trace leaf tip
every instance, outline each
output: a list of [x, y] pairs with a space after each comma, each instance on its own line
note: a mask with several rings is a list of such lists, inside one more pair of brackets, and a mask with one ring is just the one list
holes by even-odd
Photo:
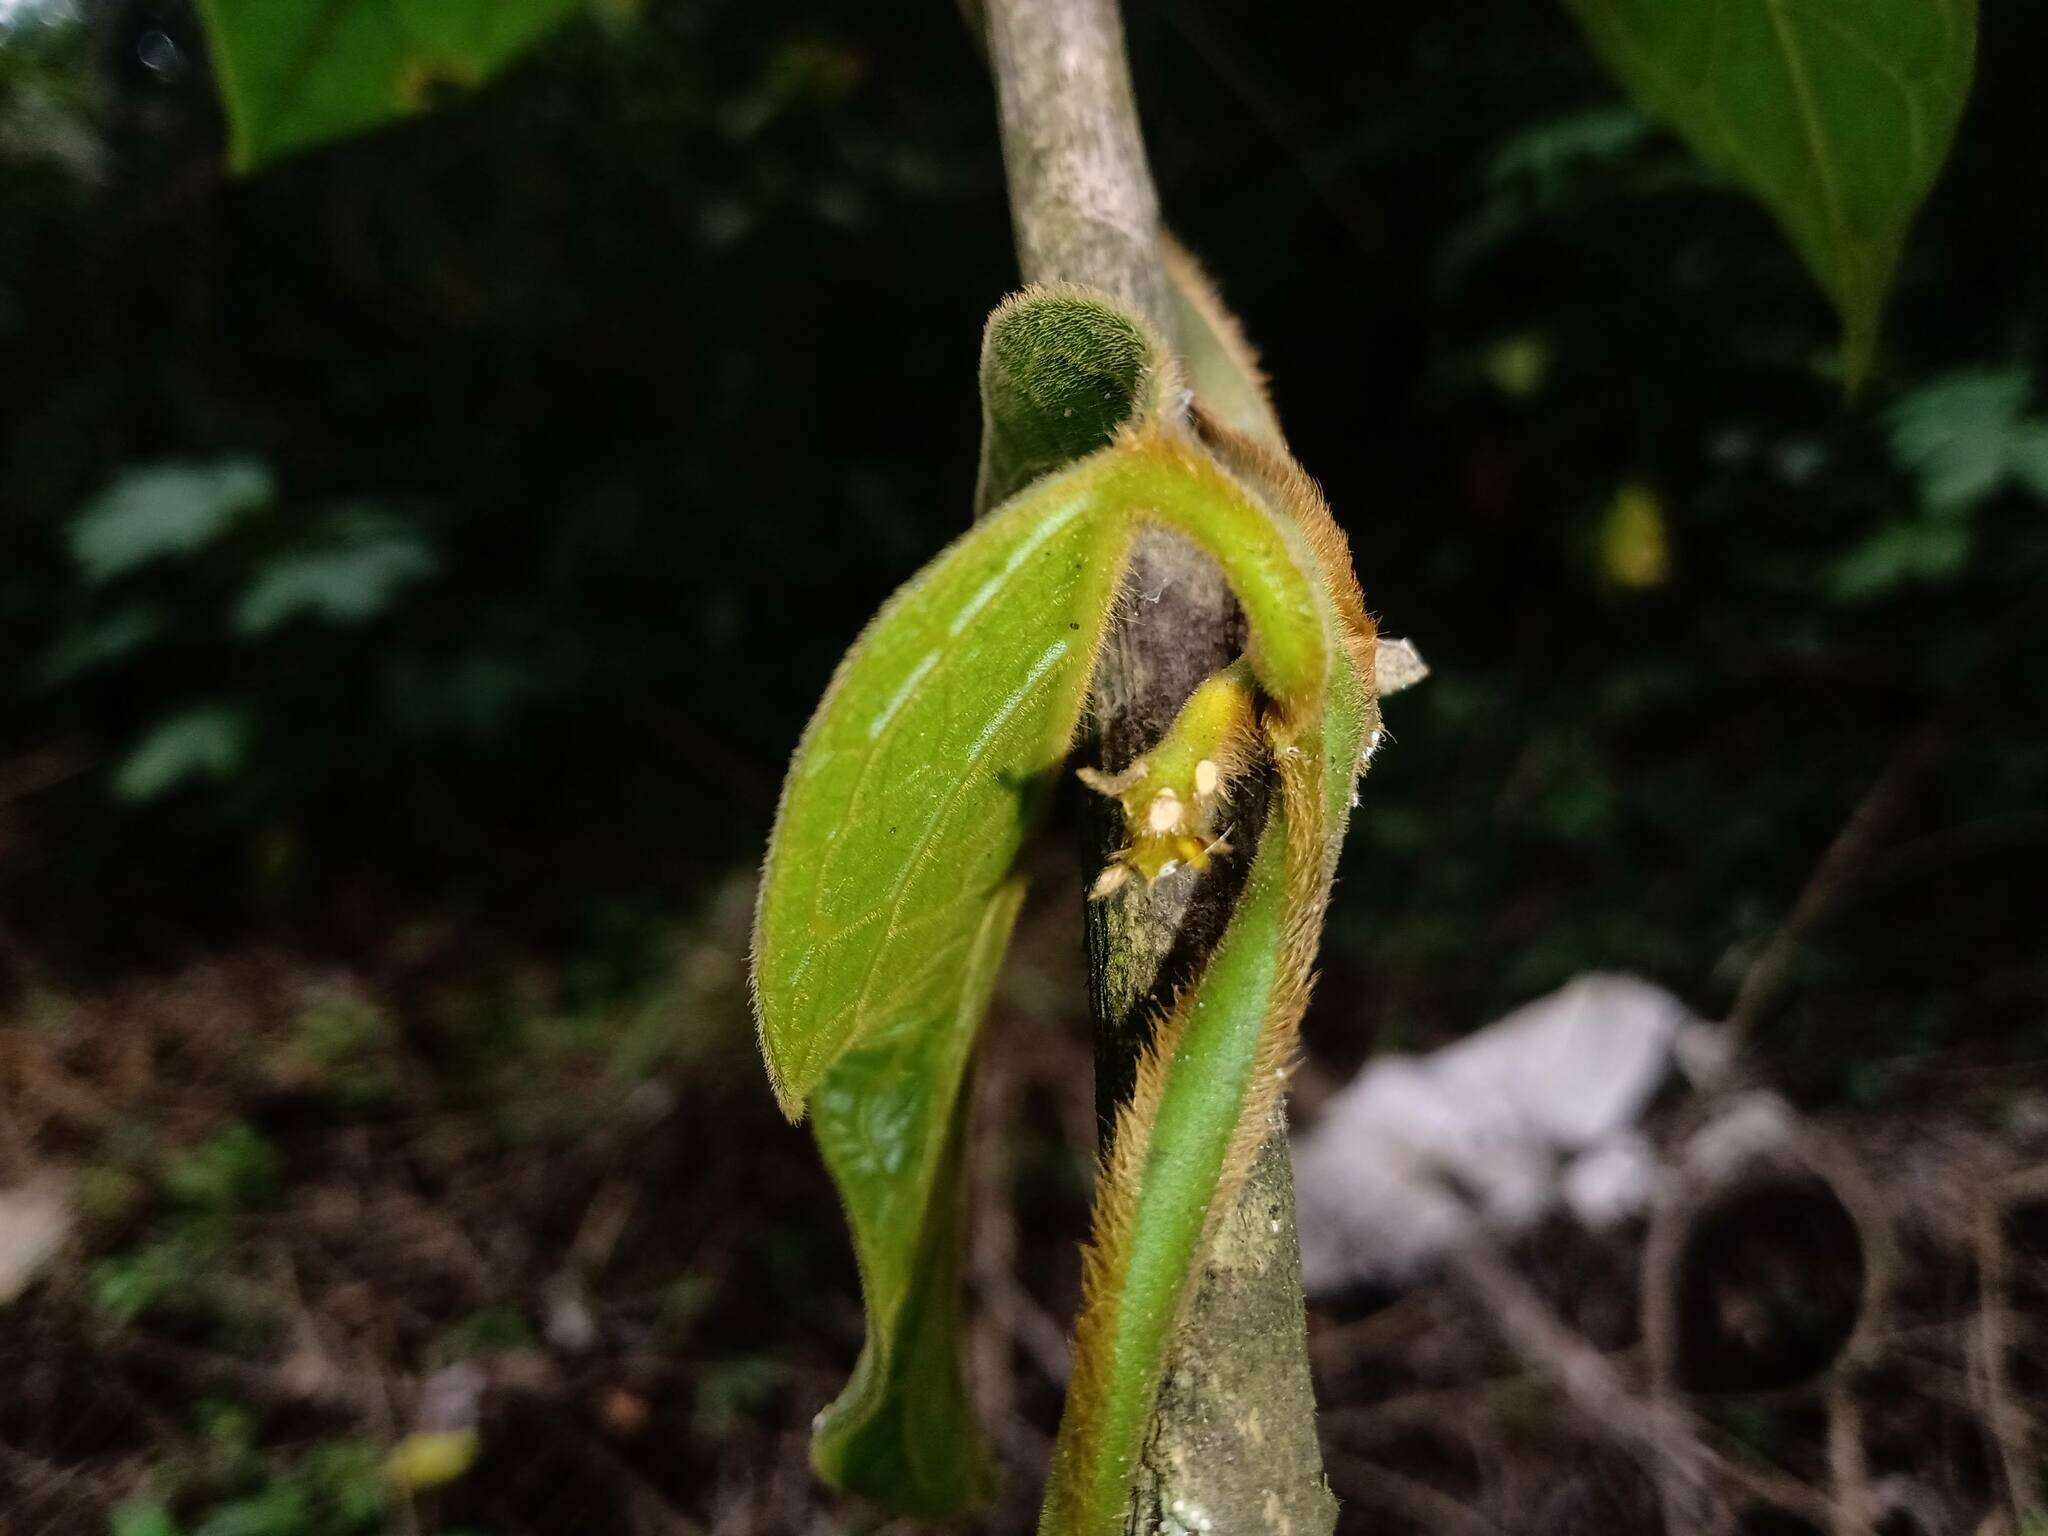
[[769, 1071], [770, 1085], [778, 1106], [788, 1123], [793, 1126], [801, 1123], [805, 1117], [808, 1101], [808, 1091], [795, 1089], [774, 1066], [773, 1061], [769, 1058]]
[[762, 996], [757, 963], [749, 969], [748, 978], [756, 1027], [757, 1044], [776, 1103], [787, 1121], [793, 1125], [801, 1123], [805, 1115], [810, 1090], [814, 1085], [814, 1074], [806, 1074], [799, 1080], [777, 1049]]

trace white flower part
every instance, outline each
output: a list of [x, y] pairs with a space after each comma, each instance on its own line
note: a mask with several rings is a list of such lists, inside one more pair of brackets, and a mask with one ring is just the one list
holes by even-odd
[[1095, 792], [1108, 797], [1119, 796], [1143, 780], [1149, 769], [1141, 757], [1116, 774], [1108, 774], [1094, 768], [1084, 766], [1075, 771], [1081, 782]]
[[1171, 787], [1161, 789], [1150, 803], [1147, 813], [1147, 827], [1154, 834], [1170, 834], [1179, 830], [1184, 820], [1186, 810]]

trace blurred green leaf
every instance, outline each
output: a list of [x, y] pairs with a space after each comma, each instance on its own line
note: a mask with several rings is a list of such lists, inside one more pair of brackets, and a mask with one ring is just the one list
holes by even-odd
[[93, 618], [66, 631], [44, 656], [39, 671], [43, 687], [60, 687], [86, 673], [130, 655], [163, 633], [163, 615], [154, 607], [134, 603]]
[[578, 0], [200, 0], [230, 121], [232, 167], [245, 174], [285, 155], [433, 107], [444, 93], [475, 88], [508, 65], [571, 13]]
[[381, 613], [407, 583], [433, 575], [438, 565], [431, 551], [416, 533], [397, 524], [382, 521], [360, 525], [335, 547], [289, 553], [268, 564], [250, 583], [236, 608], [235, 627], [245, 638], [263, 635], [296, 618], [305, 617], [337, 625], [361, 624]]
[[181, 1205], [217, 1213], [227, 1213], [265, 1201], [275, 1194], [278, 1181], [278, 1157], [271, 1144], [246, 1122], [237, 1121], [224, 1127], [207, 1141], [169, 1161], [161, 1179], [166, 1193]]
[[88, 1273], [88, 1288], [93, 1304], [113, 1322], [125, 1326], [167, 1304], [187, 1304], [203, 1285], [202, 1274], [213, 1258], [206, 1233], [186, 1230], [99, 1261]]
[[787, 1365], [769, 1358], [752, 1356], [708, 1363], [701, 1371], [696, 1388], [693, 1427], [698, 1435], [714, 1441], [730, 1436], [741, 1418], [761, 1411], [790, 1375]]
[[1842, 602], [1866, 602], [1889, 594], [1912, 582], [1946, 579], [1959, 573], [1967, 562], [1973, 541], [1971, 528], [1946, 521], [1917, 520], [1892, 522], [1850, 550], [1836, 563], [1829, 579], [1833, 597]]
[[244, 759], [250, 726], [245, 712], [234, 706], [211, 704], [186, 709], [159, 722], [124, 759], [115, 772], [112, 788], [119, 799], [134, 802], [152, 800], [190, 780], [203, 777], [224, 778], [234, 773]]
[[209, 464], [163, 464], [124, 471], [109, 488], [74, 516], [70, 530], [70, 551], [89, 583], [102, 583], [164, 558], [192, 553], [219, 538], [243, 516], [271, 502], [275, 492], [267, 467], [250, 459], [228, 458]]
[[342, 1532], [370, 1532], [385, 1526], [393, 1495], [384, 1475], [384, 1456], [378, 1447], [364, 1440], [336, 1439], [319, 1443], [308, 1453], [297, 1475], [312, 1489], [330, 1523], [330, 1528]]
[[1904, 398], [1890, 415], [1891, 444], [1896, 461], [1919, 478], [1923, 503], [1932, 511], [1951, 512], [1977, 503], [2015, 477], [2037, 494], [2048, 494], [2048, 422], [2021, 416], [2032, 386], [2026, 368], [1963, 371], [1940, 378]]
[[124, 1503], [113, 1510], [109, 1518], [109, 1536], [180, 1536], [180, 1528], [164, 1504], [154, 1499], [143, 1498]]
[[195, 1536], [302, 1536], [318, 1529], [313, 1502], [307, 1490], [297, 1482], [279, 1481], [250, 1496], [222, 1505], [196, 1528]]
[[1487, 170], [1488, 181], [1496, 185], [1526, 180], [1543, 203], [1553, 203], [1560, 197], [1571, 173], [1582, 163], [1614, 161], [1640, 146], [1650, 130], [1647, 121], [1633, 108], [1610, 106], [1537, 122], [1507, 139], [1497, 150]]
[[1978, 25], [1975, 0], [1568, 0], [1596, 51], [1643, 108], [1675, 129], [1702, 159], [1752, 192], [1770, 209], [1842, 316], [1845, 329], [1844, 373], [1852, 390], [1866, 377], [1873, 363], [1882, 308], [1910, 223], [1934, 183], [1953, 139], [1970, 86]]
[[511, 1307], [489, 1307], [472, 1312], [443, 1332], [430, 1348], [430, 1357], [437, 1365], [487, 1355], [533, 1348], [537, 1342], [535, 1333], [523, 1314]]
[[2016, 424], [2008, 443], [2008, 472], [2030, 495], [2048, 501], [2048, 420], [2037, 419]]

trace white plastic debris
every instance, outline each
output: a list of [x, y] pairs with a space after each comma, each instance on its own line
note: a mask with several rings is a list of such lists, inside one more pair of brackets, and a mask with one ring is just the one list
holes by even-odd
[[1699, 1026], [1681, 1000], [1647, 981], [1626, 975], [1588, 974], [1431, 1056], [1377, 1059], [1337, 1096], [1294, 1147], [1304, 1278], [1311, 1294], [1354, 1283], [1401, 1284], [1412, 1280], [1477, 1227], [1502, 1237], [1524, 1232], [1560, 1204], [1588, 1226], [1602, 1229], [1641, 1211], [1656, 1192], [1656, 1157], [1634, 1127], [1655, 1093], [1672, 1074], [1680, 1046]]
[[1764, 1090], [1753, 1090], [1736, 1096], [1690, 1138], [1682, 1152], [1685, 1166], [1695, 1177], [1706, 1183], [1725, 1182], [1750, 1163], [1773, 1154], [1791, 1143], [1798, 1131], [1796, 1111], [1780, 1096]]
[[1623, 1133], [1586, 1151], [1566, 1165], [1559, 1183], [1564, 1205], [1581, 1225], [1595, 1232], [1606, 1231], [1647, 1208], [1656, 1192], [1661, 1168], [1654, 1149], [1641, 1134]]

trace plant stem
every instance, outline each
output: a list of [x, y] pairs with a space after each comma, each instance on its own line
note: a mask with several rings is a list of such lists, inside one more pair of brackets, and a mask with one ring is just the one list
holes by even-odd
[[1027, 281], [1070, 281], [1102, 289], [1133, 307], [1170, 336], [1171, 314], [1159, 247], [1158, 203], [1144, 150], [1116, 0], [987, 0], [985, 13], [990, 61], [997, 87], [1005, 165], [1020, 264]]
[[[1125, 1523], [1132, 1534], [1198, 1529], [1328, 1536], [1335, 1514], [1316, 1441], [1291, 1173], [1283, 1120], [1276, 1114], [1270, 1137], [1198, 1266], [1186, 1317], [1174, 1343]], [[1147, 316], [1170, 341], [1175, 321], [1160, 256], [1158, 203], [1144, 150], [1116, 0], [985, 0], [986, 37], [999, 97], [1003, 147], [1020, 265], [1027, 282], [1080, 282], [1107, 291]], [[1126, 581], [1134, 600], [1109, 638], [1094, 684], [1100, 766], [1115, 772], [1157, 741], [1198, 682], [1242, 651], [1243, 619], [1215, 563], [1180, 538], [1157, 532], [1140, 538]], [[1201, 972], [1250, 861], [1248, 828], [1239, 830], [1242, 855], [1202, 881], [1168, 880], [1148, 889], [1135, 883], [1087, 909], [1091, 1005], [1096, 1025], [1097, 1111], [1105, 1138], [1130, 1088], [1153, 1021], [1178, 987]], [[1101, 800], [1087, 838], [1091, 874], [1120, 837], [1114, 803]]]

